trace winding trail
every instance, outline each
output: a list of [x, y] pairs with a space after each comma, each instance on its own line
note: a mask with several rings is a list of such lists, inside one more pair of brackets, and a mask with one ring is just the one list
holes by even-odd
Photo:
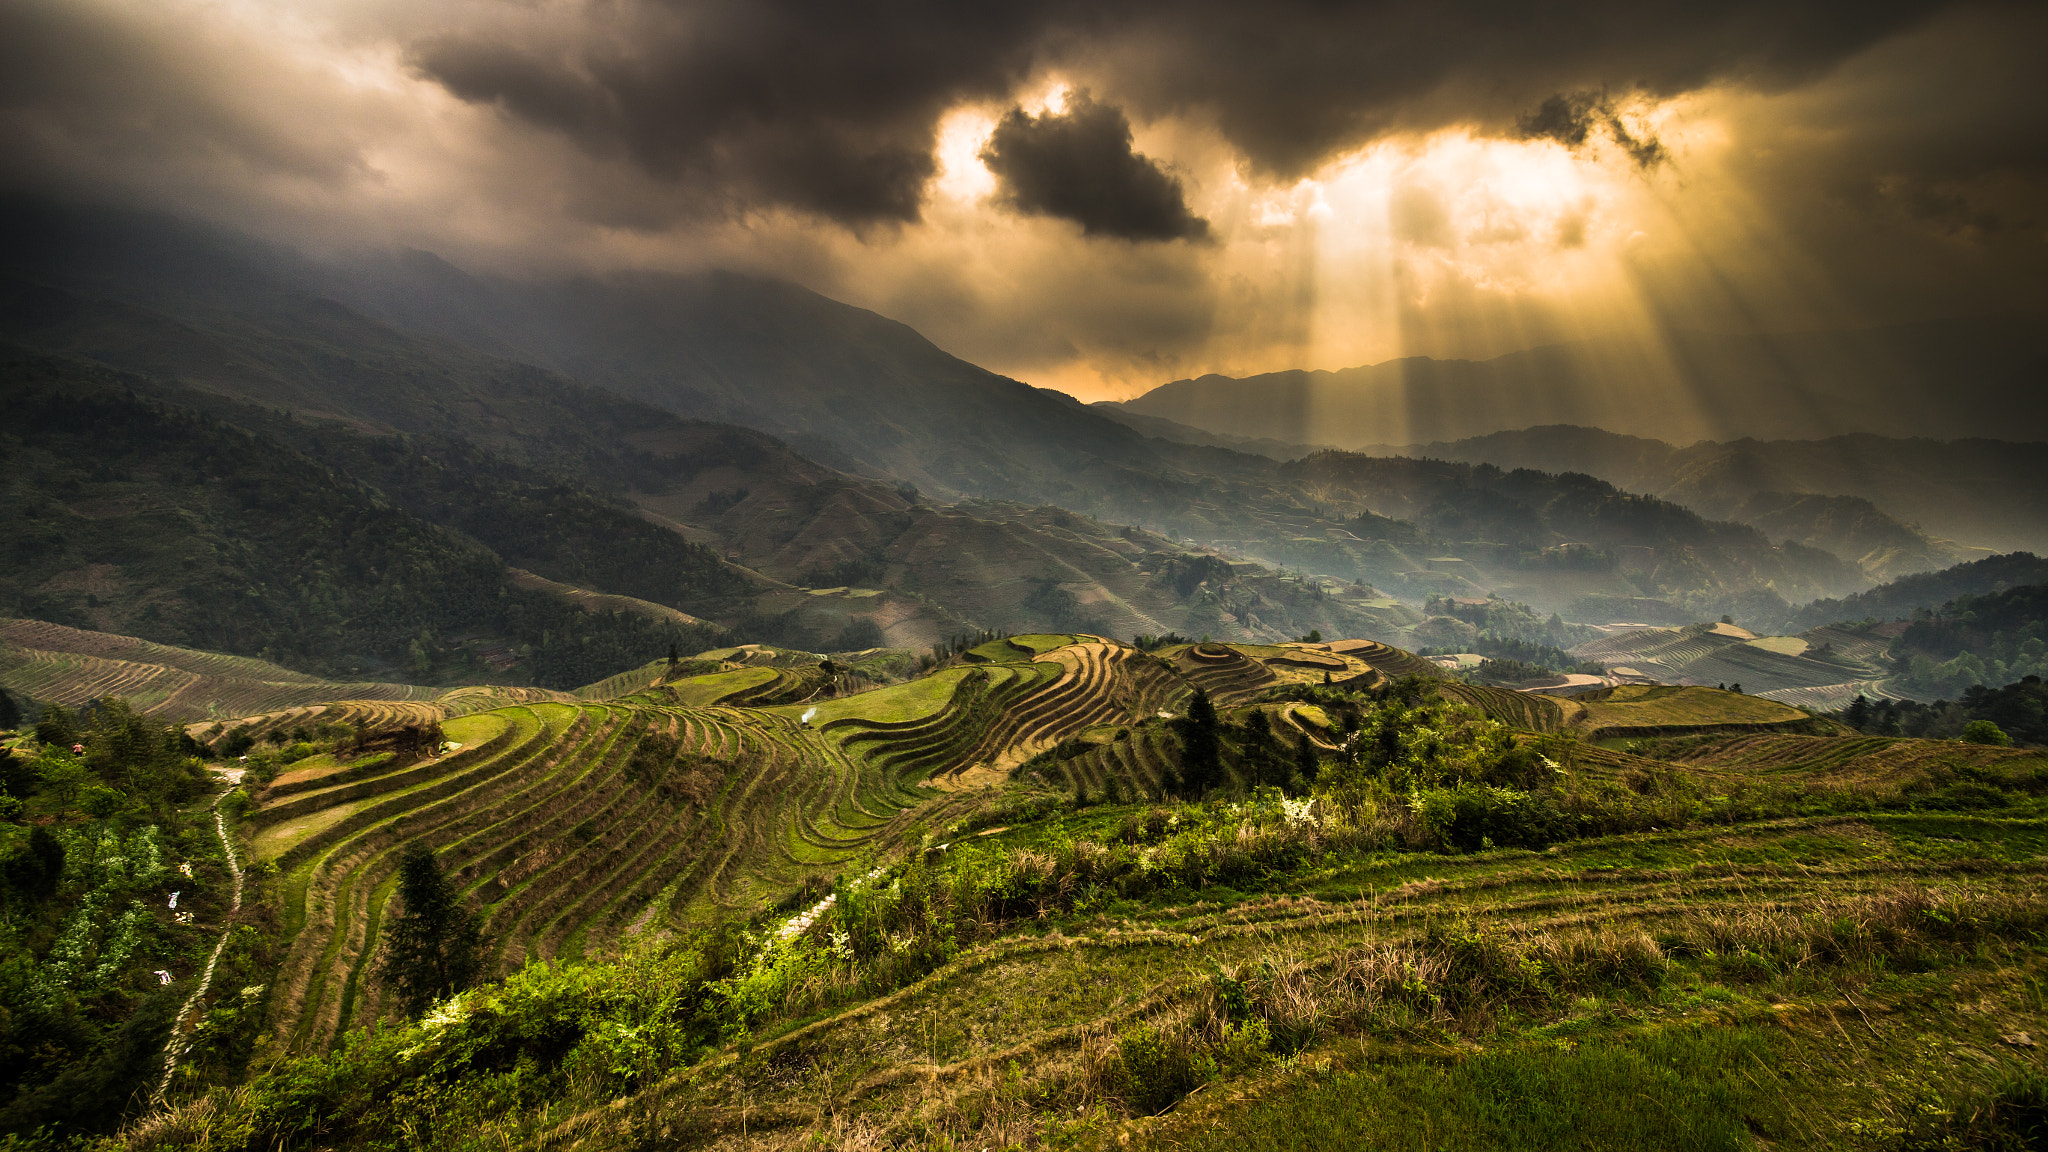
[[217, 796], [211, 808], [215, 816], [217, 834], [232, 876], [233, 884], [231, 906], [223, 921], [218, 942], [208, 960], [197, 988], [183, 1005], [175, 1019], [164, 1050], [164, 1070], [152, 1098], [152, 1107], [160, 1109], [164, 1106], [175, 1068], [184, 1022], [207, 993], [217, 963], [229, 939], [243, 894], [243, 872], [237, 860], [234, 848], [226, 829], [224, 816], [219, 809], [219, 803], [239, 785], [239, 781], [231, 781], [228, 789]]

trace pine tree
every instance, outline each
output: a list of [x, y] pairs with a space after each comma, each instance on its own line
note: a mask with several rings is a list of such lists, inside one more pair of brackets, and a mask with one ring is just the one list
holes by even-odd
[[1847, 709], [1845, 717], [1848, 724], [1860, 731], [1870, 722], [1870, 710], [1869, 701], [1859, 692]]
[[5, 689], [0, 689], [0, 731], [12, 730], [19, 727], [22, 719], [19, 707], [11, 695]]
[[1313, 783], [1319, 771], [1319, 760], [1315, 748], [1305, 731], [1299, 737], [1296, 753], [1298, 773], [1304, 783]]
[[466, 988], [474, 979], [480, 965], [481, 935], [477, 915], [462, 906], [459, 895], [442, 870], [435, 852], [415, 840], [404, 849], [400, 862], [399, 895], [404, 910], [392, 927], [381, 971], [382, 978], [394, 990], [408, 1015], [416, 1015], [434, 1002]]
[[1218, 784], [1222, 775], [1219, 723], [1213, 704], [1205, 691], [1196, 687], [1185, 719], [1180, 726], [1184, 757], [1183, 783], [1189, 792], [1199, 797]]

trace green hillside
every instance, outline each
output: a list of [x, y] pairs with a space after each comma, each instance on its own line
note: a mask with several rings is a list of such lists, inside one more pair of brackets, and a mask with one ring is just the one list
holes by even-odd
[[[294, 751], [260, 740], [222, 826], [246, 882], [232, 948], [195, 1004], [177, 1009], [220, 920], [229, 856], [200, 854], [201, 919], [186, 929], [154, 895], [164, 877], [122, 874], [165, 926], [122, 953], [111, 934], [81, 937], [125, 988], [137, 1053], [177, 1048], [167, 1108], [128, 1128], [109, 1148], [624, 1146], [1190, 1146], [1263, 1139], [1247, 1113], [1321, 1147], [1355, 1141], [1360, 1108], [1391, 1116], [1421, 1107], [1477, 1145], [1539, 1138], [1520, 1121], [1478, 1107], [1493, 1076], [1541, 1087], [1589, 1148], [1638, 1130], [1637, 1110], [1599, 1101], [1656, 1087], [1666, 1123], [1797, 1147], [1893, 1149], [1898, 1131], [1967, 1136], [2030, 1064], [2008, 1037], [2048, 1026], [2039, 1004], [2010, 990], [2042, 976], [2031, 942], [2048, 919], [2035, 889], [2048, 841], [2039, 752], [1850, 735], [1789, 708], [1713, 689], [1650, 687], [1568, 702], [1405, 674], [1428, 664], [1384, 645], [1175, 645], [1150, 653], [1094, 638], [1016, 636], [904, 684], [759, 708], [709, 702], [810, 667], [769, 649], [722, 649], [622, 677], [620, 698], [509, 704], [443, 722], [437, 747], [382, 743], [373, 725], [314, 724]], [[408, 1021], [383, 964], [407, 907], [395, 898], [408, 845], [423, 845], [481, 931], [476, 987]], [[66, 1108], [52, 1068], [12, 1064], [0, 1118], [104, 1129], [111, 1117]], [[115, 822], [46, 786], [20, 804], [80, 845]], [[199, 853], [207, 793], [199, 789], [132, 810]], [[101, 923], [80, 879], [37, 897], [41, 924]], [[127, 761], [93, 752], [87, 777], [143, 803]], [[162, 1067], [139, 1055], [89, 1065], [111, 1085]], [[143, 1013], [156, 967], [172, 972], [174, 999]], [[32, 973], [57, 961], [18, 918]], [[1875, 1087], [1840, 1082], [1843, 1063], [1886, 1069]]]
[[700, 648], [710, 634], [625, 613], [588, 613], [555, 597], [519, 588], [502, 560], [473, 539], [407, 514], [358, 481], [246, 430], [137, 395], [122, 378], [17, 352], [0, 364], [11, 385], [0, 396], [0, 450], [7, 455], [0, 529], [11, 559], [0, 579], [0, 604], [11, 615], [263, 658], [311, 673], [343, 678], [498, 679], [506, 675], [547, 686], [573, 687], [662, 651], [673, 641]]
[[1842, 621], [1874, 619], [1880, 622], [1910, 618], [1920, 609], [1933, 610], [1961, 596], [1979, 596], [2019, 586], [2048, 583], [2048, 562], [2028, 552], [2016, 552], [1957, 565], [1938, 571], [1907, 576], [1839, 600], [1820, 600], [1803, 606], [1793, 619], [1794, 626], [1809, 627]]

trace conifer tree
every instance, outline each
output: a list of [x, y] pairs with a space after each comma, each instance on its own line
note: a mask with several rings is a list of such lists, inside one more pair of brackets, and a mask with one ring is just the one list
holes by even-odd
[[434, 1002], [469, 987], [481, 963], [481, 934], [477, 916], [462, 906], [459, 894], [442, 870], [436, 853], [416, 840], [405, 847], [400, 861], [399, 894], [403, 910], [391, 930], [381, 971], [382, 978], [394, 990], [408, 1015], [416, 1015]]
[[1859, 692], [1846, 710], [1845, 719], [1849, 725], [1860, 731], [1870, 722], [1870, 709], [1868, 700]]
[[1222, 771], [1219, 726], [1217, 714], [1207, 693], [1196, 687], [1186, 716], [1180, 726], [1184, 757], [1183, 783], [1189, 792], [1199, 797], [1220, 782]]

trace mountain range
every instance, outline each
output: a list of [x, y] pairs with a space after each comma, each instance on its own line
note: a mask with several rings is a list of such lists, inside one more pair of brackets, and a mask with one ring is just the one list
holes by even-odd
[[1237, 436], [1359, 449], [1372, 445], [1456, 440], [1508, 429], [1557, 424], [1593, 426], [1624, 434], [1689, 442], [1700, 437], [1813, 440], [1852, 430], [1890, 437], [2011, 438], [2014, 429], [2048, 429], [2048, 354], [2039, 341], [2043, 317], [2017, 313], [1828, 332], [1731, 335], [1668, 329], [1647, 344], [1610, 338], [1553, 345], [1477, 361], [1411, 357], [1335, 371], [1288, 370], [1235, 378], [1214, 374], [1172, 381], [1124, 403], [1130, 411]]
[[[1282, 640], [1314, 630], [1403, 641], [1428, 597], [1501, 595], [1593, 622], [1649, 598], [1702, 619], [1732, 613], [1769, 628], [1803, 600], [1851, 595], [1884, 576], [1950, 564], [1972, 553], [1907, 526], [1864, 498], [1806, 491], [1785, 465], [1784, 497], [1733, 485], [1741, 457], [1673, 457], [1666, 446], [1588, 430], [1544, 430], [1524, 447], [1542, 466], [1430, 450], [1383, 457], [1332, 451], [1280, 461], [1275, 443], [1216, 436], [1197, 444], [1171, 425], [1010, 380], [948, 355], [904, 325], [787, 284], [719, 273], [519, 281], [467, 273], [426, 252], [322, 260], [166, 217], [12, 204], [0, 217], [0, 335], [39, 378], [146, 397], [165, 420], [207, 420], [260, 440], [268, 457], [326, 476], [502, 570], [488, 579], [529, 594], [550, 588], [634, 599], [756, 639], [818, 649], [857, 639], [918, 647], [963, 630], [1021, 627]], [[120, 597], [93, 592], [78, 568], [15, 579], [14, 614], [259, 656], [255, 639], [169, 630], [152, 636], [139, 605], [177, 601], [169, 585]], [[351, 653], [381, 675], [404, 671], [427, 627], [410, 625]], [[62, 485], [114, 482], [92, 474], [22, 476], [20, 500], [84, 516]], [[494, 650], [532, 649], [538, 636], [475, 638]], [[448, 674], [471, 665], [453, 650], [426, 654]], [[1998, 471], [1957, 472], [1963, 490]], [[1849, 471], [1877, 451], [1827, 465]]]

